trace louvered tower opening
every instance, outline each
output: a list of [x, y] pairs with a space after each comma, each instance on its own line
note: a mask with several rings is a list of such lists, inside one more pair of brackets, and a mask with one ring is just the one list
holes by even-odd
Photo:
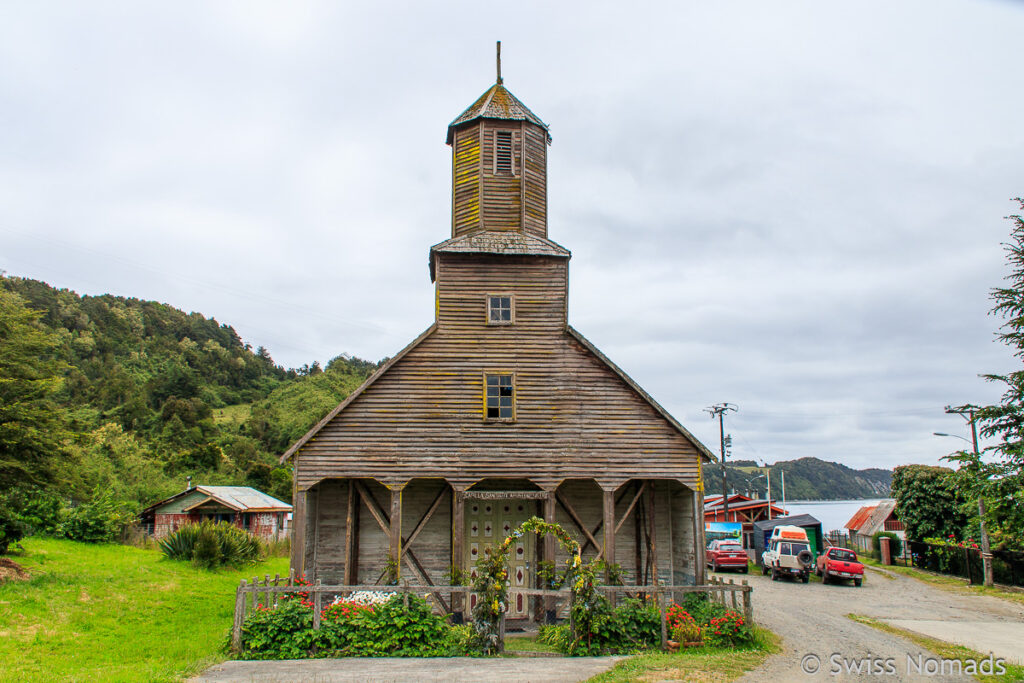
[[513, 160], [513, 148], [512, 135], [511, 131], [497, 131], [495, 145], [495, 175], [514, 175]]

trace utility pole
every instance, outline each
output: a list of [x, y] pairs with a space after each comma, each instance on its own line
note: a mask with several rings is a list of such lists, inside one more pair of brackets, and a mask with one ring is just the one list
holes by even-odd
[[728, 515], [729, 511], [728, 502], [726, 465], [726, 447], [731, 441], [731, 436], [728, 442], [724, 432], [724, 414], [729, 411], [736, 412], [738, 409], [735, 405], [728, 403], [717, 404], [705, 409], [713, 419], [717, 416], [719, 421], [720, 433], [721, 463], [723, 508], [725, 522], [728, 521]]
[[[979, 521], [982, 545], [981, 555], [982, 559], [985, 586], [992, 586], [994, 581], [991, 548], [985, 522], [986, 513], [983, 494], [979, 493], [978, 498]], [[980, 455], [975, 417], [978, 407], [971, 404], [967, 404], [959, 407], [946, 406], [944, 411], [948, 414], [957, 414], [964, 418], [969, 424], [971, 429], [971, 441], [978, 471], [980, 477]]]

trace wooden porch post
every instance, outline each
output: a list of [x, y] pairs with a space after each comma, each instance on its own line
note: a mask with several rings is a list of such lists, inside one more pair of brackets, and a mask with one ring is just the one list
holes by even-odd
[[659, 586], [657, 542], [657, 524], [655, 512], [656, 482], [652, 479], [649, 484], [649, 491], [647, 492], [648, 512], [648, 520], [650, 527], [650, 549], [651, 557], [650, 562], [652, 570], [652, 585]]
[[306, 492], [295, 488], [293, 492], [293, 517], [290, 531], [291, 537], [291, 570], [295, 577], [303, 576], [305, 569], [304, 565], [306, 524]]
[[610, 577], [611, 571], [609, 566], [615, 562], [615, 532], [616, 528], [615, 519], [615, 490], [602, 489], [603, 497], [603, 529], [604, 535], [603, 542], [603, 555], [606, 566], [605, 573], [605, 579], [606, 583], [610, 583]]
[[396, 566], [396, 579], [400, 574], [401, 547], [402, 541], [402, 490], [405, 485], [393, 485], [390, 488], [390, 497], [391, 499], [389, 521], [390, 523], [389, 556]]
[[344, 584], [348, 585], [354, 585], [358, 584], [359, 511], [360, 507], [354, 480], [348, 479], [348, 491], [346, 523]]
[[[543, 501], [543, 516], [545, 521], [552, 524], [557, 523], [555, 489], [546, 492], [546, 496]], [[543, 537], [543, 558], [545, 562], [550, 562], [553, 567], [556, 561], [556, 539], [552, 534], [548, 534]], [[554, 625], [556, 618], [556, 612], [554, 600], [546, 597], [543, 601], [545, 623]], [[547, 585], [541, 588], [548, 588]]]
[[[456, 572], [463, 575], [466, 571], [464, 553], [465, 507], [465, 494], [463, 490], [458, 490], [453, 487], [452, 492], [452, 537], [451, 548], [452, 554], [451, 563]], [[464, 600], [469, 600], [465, 594], [452, 594], [452, 600], [453, 618], [456, 623], [461, 623], [465, 620], [464, 611]]]
[[704, 585], [706, 581], [705, 550], [705, 529], [703, 483], [699, 481], [692, 494], [693, 508], [694, 540], [693, 555], [695, 566], [695, 580], [698, 585]]

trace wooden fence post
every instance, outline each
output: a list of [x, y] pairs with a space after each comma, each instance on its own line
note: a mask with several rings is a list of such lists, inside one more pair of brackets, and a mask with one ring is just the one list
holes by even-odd
[[667, 619], [664, 597], [664, 593], [660, 591], [657, 594], [658, 605], [660, 614], [660, 626], [661, 646], [662, 650], [666, 650], [668, 646]]
[[[731, 593], [731, 599], [732, 607], [735, 611], [738, 607], [737, 600], [737, 595], [734, 589]], [[729, 581], [729, 586], [735, 586], [734, 579], [730, 578]]]
[[235, 654], [241, 652], [242, 646], [242, 630], [245, 614], [245, 592], [246, 582], [242, 579], [239, 587], [236, 591], [236, 597], [233, 626], [232, 631], [232, 650]]
[[314, 590], [314, 599], [313, 626], [314, 630], [319, 630], [321, 621], [321, 608], [322, 602], [321, 579], [317, 578], [315, 583]]
[[747, 580], [743, 580], [742, 584], [744, 588], [743, 593], [743, 603], [744, 619], [748, 624], [752, 624], [752, 614], [751, 591]]

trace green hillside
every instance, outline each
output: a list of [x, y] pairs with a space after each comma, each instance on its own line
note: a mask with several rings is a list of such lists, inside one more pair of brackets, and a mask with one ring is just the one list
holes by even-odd
[[[197, 313], [186, 313], [165, 304], [109, 295], [84, 296], [31, 279], [4, 277], [0, 279], [0, 296], [10, 319], [28, 315], [29, 324], [0, 330], [0, 341], [18, 349], [19, 338], [40, 334], [47, 363], [60, 365], [52, 383], [23, 392], [24, 402], [56, 419], [47, 432], [55, 436], [47, 464], [17, 472], [19, 460], [26, 460], [31, 434], [5, 445], [0, 434], [0, 457], [0, 473], [7, 479], [36, 485], [73, 501], [89, 500], [99, 492], [110, 492], [115, 500], [136, 510], [183, 488], [189, 475], [195, 483], [251, 485], [290, 501], [291, 477], [289, 469], [276, 466], [279, 455], [376, 369], [376, 364], [339, 355], [322, 369], [317, 364], [290, 371], [274, 363], [268, 351], [245, 344], [232, 327]], [[40, 372], [27, 353], [23, 363], [25, 376]]]
[[[782, 498], [782, 471], [786, 474], [786, 497], [790, 500], [852, 500], [885, 497], [889, 497], [892, 478], [892, 470], [874, 469], [854, 470], [844, 465], [811, 457], [807, 457], [796, 460], [776, 462], [770, 466], [771, 474], [772, 497], [778, 499]], [[769, 468], [758, 467], [754, 461], [727, 462], [727, 479], [729, 490], [745, 494], [749, 491], [757, 497], [764, 497], [766, 477], [761, 477]], [[716, 463], [704, 467], [704, 478], [706, 495], [721, 494], [721, 469]]]

